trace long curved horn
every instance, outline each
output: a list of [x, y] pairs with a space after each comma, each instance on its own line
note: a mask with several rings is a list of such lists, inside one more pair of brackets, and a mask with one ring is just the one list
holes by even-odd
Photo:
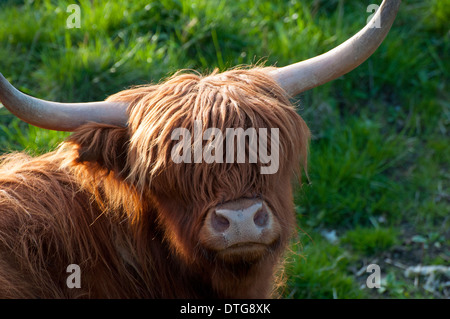
[[126, 126], [128, 118], [126, 111], [129, 104], [123, 103], [101, 101], [103, 102], [75, 103], [61, 103], [46, 101], [32, 97], [21, 92], [12, 86], [0, 72], [0, 102], [11, 112], [22, 120], [30, 124], [46, 129], [62, 131], [73, 131], [80, 126], [88, 122], [96, 122], [121, 126]]
[[293, 64], [284, 67], [272, 69], [268, 72], [287, 93], [293, 96], [333, 80], [349, 72], [354, 69], [366, 60], [377, 49], [384, 39], [389, 31], [394, 21], [400, 5], [401, 0], [383, 0], [382, 4], [370, 21], [364, 28], [352, 37], [337, 47], [319, 56]]

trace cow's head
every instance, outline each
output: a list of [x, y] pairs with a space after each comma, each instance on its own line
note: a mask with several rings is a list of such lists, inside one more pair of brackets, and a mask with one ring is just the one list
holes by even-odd
[[130, 101], [128, 130], [130, 138], [127, 154], [129, 170], [125, 179], [148, 197], [152, 197], [158, 213], [157, 220], [173, 250], [190, 262], [198, 261], [205, 257], [229, 262], [255, 260], [275, 251], [287, 242], [295, 224], [291, 191], [291, 182], [294, 174], [301, 176], [299, 163], [305, 168], [309, 135], [308, 128], [289, 101], [288, 96], [263, 69], [254, 68], [249, 70], [234, 70], [202, 77], [195, 74], [177, 74], [164, 83], [123, 91], [108, 99], [112, 101]]
[[[305, 167], [309, 132], [303, 120], [297, 115], [288, 98], [334, 79], [354, 69], [369, 57], [383, 41], [393, 22], [400, 4], [399, 0], [385, 0], [369, 24], [352, 38], [325, 54], [281, 68], [256, 68], [248, 70], [235, 70], [203, 77], [193, 74], [178, 74], [161, 84], [137, 88], [117, 93], [103, 102], [67, 104], [44, 101], [26, 95], [13, 88], [0, 73], [0, 100], [13, 113], [26, 122], [48, 129], [68, 131], [78, 131], [89, 122], [103, 123], [119, 127], [121, 145], [104, 145], [103, 157], [85, 151], [80, 154], [84, 161], [95, 161], [107, 166], [113, 161], [107, 154], [121, 156], [122, 166], [118, 169], [126, 182], [141, 195], [150, 198], [158, 213], [155, 219], [165, 233], [164, 237], [174, 251], [191, 263], [196, 257], [230, 263], [255, 261], [280, 250], [286, 243], [296, 223], [292, 205], [291, 179], [296, 174], [301, 176], [298, 163]], [[268, 132], [266, 141], [268, 153], [278, 151], [276, 168], [272, 173], [262, 174], [268, 163], [259, 156], [255, 162], [250, 162], [251, 139], [245, 139], [246, 158], [242, 163], [237, 158], [237, 152], [228, 161], [226, 153], [222, 154], [223, 162], [207, 162], [203, 151], [212, 137], [212, 127], [226, 137], [227, 129], [254, 128], [260, 136], [260, 129], [279, 129], [278, 141], [270, 138], [276, 133]], [[173, 135], [176, 129], [184, 129], [192, 134], [185, 145]], [[174, 156], [180, 159], [180, 145], [192, 146], [190, 161], [183, 155], [181, 161], [174, 160]], [[194, 137], [197, 131], [201, 134], [199, 159], [194, 152], [199, 142]], [[120, 147], [121, 151], [109, 152]]]

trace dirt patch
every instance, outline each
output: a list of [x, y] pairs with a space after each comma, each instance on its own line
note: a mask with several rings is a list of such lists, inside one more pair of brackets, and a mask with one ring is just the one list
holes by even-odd
[[[358, 279], [361, 289], [367, 289], [371, 298], [450, 298], [450, 254], [447, 246], [438, 242], [421, 242], [415, 234], [408, 234], [402, 243], [393, 247], [387, 251], [374, 256], [361, 259], [362, 268], [358, 269], [350, 269]], [[367, 288], [366, 281], [370, 273], [366, 272], [366, 269], [369, 264], [376, 264], [380, 266], [381, 274], [381, 289], [371, 289]]]

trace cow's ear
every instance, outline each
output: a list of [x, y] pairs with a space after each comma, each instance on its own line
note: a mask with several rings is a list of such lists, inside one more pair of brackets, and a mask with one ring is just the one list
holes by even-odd
[[78, 150], [78, 156], [75, 160], [77, 163], [98, 165], [108, 171], [112, 171], [118, 176], [126, 173], [127, 151], [129, 140], [128, 128], [95, 123], [89, 123], [81, 127], [73, 134], [69, 138], [68, 142], [76, 145]]

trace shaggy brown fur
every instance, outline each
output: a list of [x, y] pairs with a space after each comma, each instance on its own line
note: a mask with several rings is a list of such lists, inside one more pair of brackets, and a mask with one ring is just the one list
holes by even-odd
[[[258, 68], [247, 70], [234, 70], [202, 77], [195, 74], [177, 74], [164, 83], [133, 88], [113, 95], [108, 100], [130, 102], [128, 127], [124, 128], [93, 123], [82, 126], [54, 152], [35, 158], [20, 153], [4, 156], [0, 168], [0, 297], [11, 298], [244, 298], [270, 297], [276, 269], [295, 227], [291, 182], [294, 175], [300, 176], [300, 164], [305, 168], [309, 131], [303, 120], [296, 113], [284, 91]], [[223, 261], [199, 244], [199, 233], [207, 210], [218, 204], [245, 197], [261, 197], [268, 203], [283, 229], [281, 237], [266, 255], [256, 262], [241, 260]], [[171, 140], [171, 132], [180, 126], [192, 131], [195, 119], [202, 119], [203, 128], [216, 127], [225, 132], [225, 128], [280, 128], [280, 165], [277, 174], [260, 175], [260, 163], [175, 164], [171, 159], [171, 151], [176, 142]], [[68, 289], [66, 267], [70, 264], [79, 264], [81, 271], [81, 288]]]

